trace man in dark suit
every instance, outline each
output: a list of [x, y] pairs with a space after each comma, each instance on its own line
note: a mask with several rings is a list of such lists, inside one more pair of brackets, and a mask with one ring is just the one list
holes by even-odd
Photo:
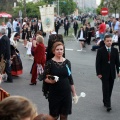
[[87, 24], [86, 33], [88, 34], [86, 35], [87, 39], [86, 41], [89, 46], [91, 42], [92, 32], [90, 24]]
[[119, 78], [120, 77], [119, 70], [119, 56], [118, 51], [117, 49], [112, 47], [111, 44], [112, 46], [112, 40], [111, 36], [107, 35], [106, 35], [104, 39], [105, 46], [99, 49], [98, 50], [96, 58], [96, 71], [98, 78], [100, 78], [102, 82], [103, 98], [103, 103], [106, 108], [108, 112], [112, 109], [111, 106], [111, 99], [112, 91], [114, 83], [114, 79], [116, 78], [116, 70]]
[[68, 36], [69, 24], [68, 20], [66, 20], [64, 24], [64, 28], [65, 32], [64, 31], [64, 36]]
[[55, 31], [58, 35], [58, 31], [60, 27], [60, 24], [58, 20], [55, 20], [54, 27], [55, 25]]
[[76, 19], [73, 24], [74, 32], [75, 37], [76, 37], [78, 28], [78, 24]]
[[11, 65], [10, 61], [11, 63], [10, 58], [10, 42], [9, 38], [5, 35], [5, 30], [6, 29], [2, 28], [0, 30], [0, 58], [1, 60], [1, 55], [5, 56], [4, 57], [5, 62], [6, 61], [5, 71], [7, 74], [7, 81], [4, 82], [12, 83], [13, 81], [12, 82], [11, 69]]

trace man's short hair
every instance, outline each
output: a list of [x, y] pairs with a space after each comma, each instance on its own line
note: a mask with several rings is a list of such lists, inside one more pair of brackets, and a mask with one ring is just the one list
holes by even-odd
[[6, 32], [5, 28], [0, 28], [0, 32], [2, 35], [6, 34]]
[[111, 35], [105, 35], [104, 40], [106, 40], [106, 38], [112, 38]]

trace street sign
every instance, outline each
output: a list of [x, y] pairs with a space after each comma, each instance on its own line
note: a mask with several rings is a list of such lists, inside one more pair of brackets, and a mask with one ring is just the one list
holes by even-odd
[[100, 12], [101, 14], [101, 15], [105, 16], [108, 15], [108, 8], [102, 8]]

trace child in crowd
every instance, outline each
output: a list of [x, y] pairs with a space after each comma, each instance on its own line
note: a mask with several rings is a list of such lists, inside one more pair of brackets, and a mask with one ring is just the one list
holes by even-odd
[[26, 53], [29, 57], [29, 59], [33, 59], [31, 52], [32, 43], [32, 39], [31, 38], [27, 44], [26, 49], [27, 47], [27, 53]]

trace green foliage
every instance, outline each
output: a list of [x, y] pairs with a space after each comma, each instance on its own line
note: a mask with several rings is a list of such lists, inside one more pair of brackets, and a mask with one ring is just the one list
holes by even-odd
[[[25, 11], [24, 0], [19, 0], [19, 2], [17, 2], [17, 7], [15, 8], [13, 8], [13, 3], [17, 1], [18, 0], [0, 0], [0, 11], [5, 11], [13, 15], [13, 17], [19, 17], [19, 10], [21, 10], [23, 14], [23, 17], [26, 17], [25, 15]], [[26, 3], [26, 13], [27, 17], [35, 17], [40, 17], [39, 6], [41, 6], [49, 4], [53, 4], [53, 1], [58, 1], [56, 0], [38, 0], [40, 1], [36, 3], [30, 2]], [[76, 8], [76, 4], [77, 3], [73, 2], [73, 0], [59, 0], [60, 2], [59, 1], [60, 14], [62, 14], [63, 13], [67, 15], [73, 13], [74, 11], [77, 7]]]
[[105, 7], [104, 6], [104, 0], [101, 0], [101, 2], [97, 9], [96, 8], [96, 12], [99, 16], [100, 14], [101, 8]]
[[2, 12], [3, 11], [11, 14], [12, 13], [12, 9], [14, 4], [13, 3], [18, 1], [16, 0], [0, 0], [0, 12]]
[[100, 11], [102, 7], [108, 7], [110, 13], [119, 12], [120, 8], [119, 5], [120, 7], [120, 0], [109, 0], [104, 6], [104, 0], [102, 0], [101, 3], [96, 10], [97, 14], [100, 14]]
[[77, 7], [76, 3], [74, 2], [72, 1], [74, 0], [67, 1], [69, 0], [64, 0], [63, 2], [61, 1], [59, 5], [60, 5], [60, 14], [64, 13], [66, 15], [72, 14], [75, 10]]
[[[36, 3], [30, 2], [26, 3], [26, 13], [27, 17], [38, 17], [36, 18], [40, 17], [39, 6], [41, 6], [45, 5], [45, 2], [40, 1], [42, 2], [38, 2]], [[19, 7], [14, 9], [14, 15], [16, 16], [19, 12], [19, 10], [23, 10], [22, 11], [24, 17], [24, 7], [22, 2], [20, 2], [19, 5]]]

